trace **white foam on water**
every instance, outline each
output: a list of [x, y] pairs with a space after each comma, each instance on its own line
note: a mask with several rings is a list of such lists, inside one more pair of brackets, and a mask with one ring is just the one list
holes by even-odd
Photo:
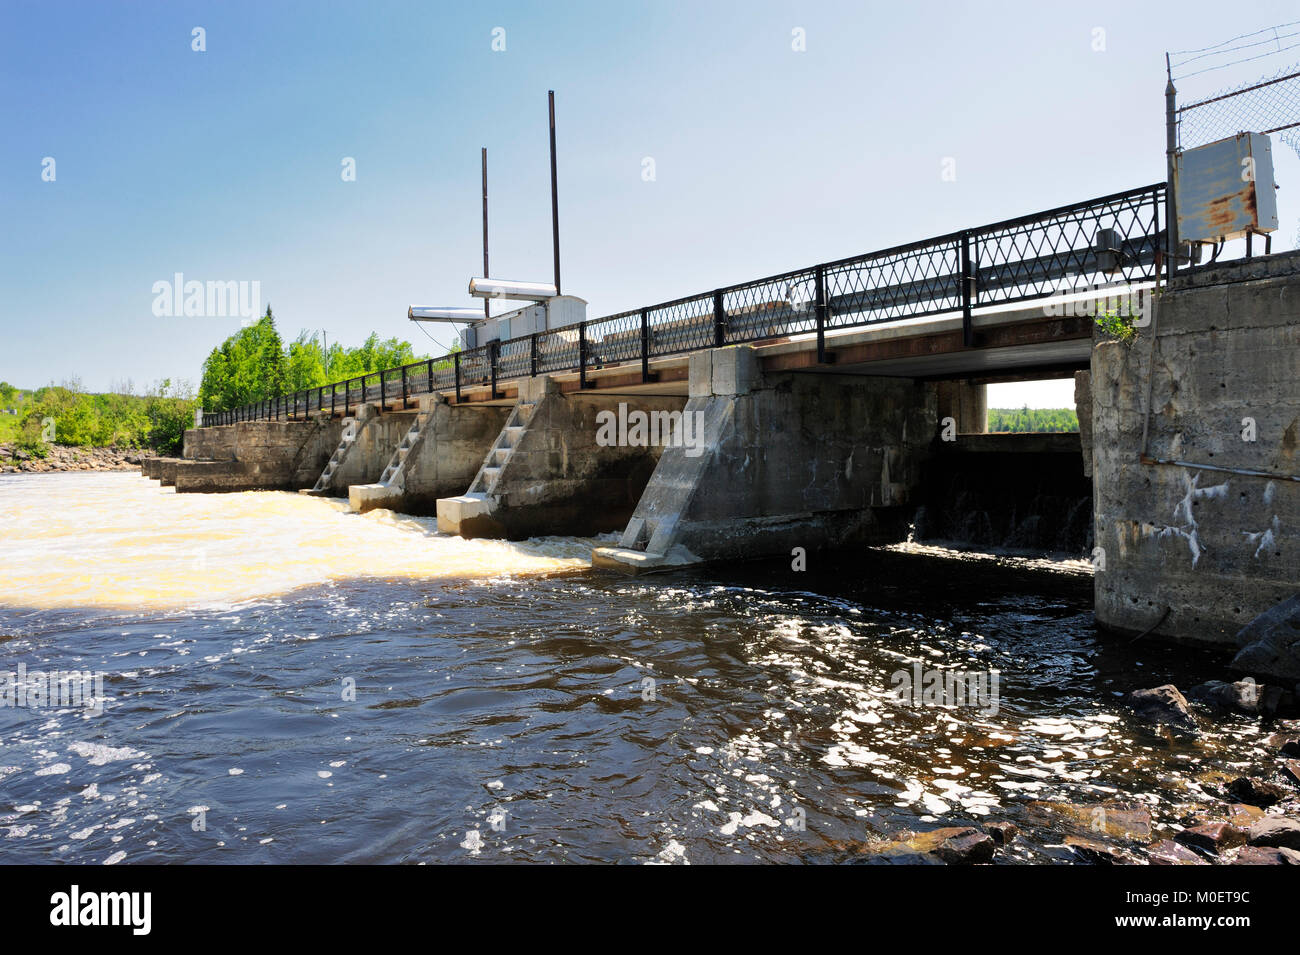
[[81, 607], [173, 609], [233, 607], [307, 586], [367, 577], [484, 579], [586, 569], [595, 540], [578, 538], [545, 538], [519, 543], [494, 540], [467, 540], [438, 533], [435, 519], [399, 515], [387, 510], [355, 515], [343, 501], [285, 492], [243, 492], [224, 494], [179, 494], [129, 472], [6, 476], [0, 482], [0, 578], [7, 582], [0, 604], [26, 608]]

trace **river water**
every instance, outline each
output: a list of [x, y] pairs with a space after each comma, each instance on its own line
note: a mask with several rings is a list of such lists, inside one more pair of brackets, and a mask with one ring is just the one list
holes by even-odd
[[[1212, 786], [1262, 752], [1258, 723], [1228, 717], [1193, 742], [1150, 736], [1126, 717], [1117, 697], [1135, 687], [1223, 677], [1220, 657], [1099, 637], [1091, 625], [1091, 578], [1075, 569], [891, 549], [811, 555], [802, 573], [785, 558], [632, 580], [591, 572], [591, 541], [559, 538], [516, 544], [439, 536], [433, 521], [378, 512], [355, 516], [340, 502], [280, 492], [180, 496], [132, 473], [0, 477], [0, 672], [70, 670], [102, 674], [102, 702], [0, 707], [0, 862], [612, 862], [845, 861], [905, 830], [1012, 820], [1024, 831], [1000, 862], [1069, 860], [1060, 832], [1031, 809], [1035, 801], [1145, 805], [1160, 828], [1213, 801]], [[897, 697], [898, 675], [942, 671], [998, 674], [997, 695], [972, 706]]]

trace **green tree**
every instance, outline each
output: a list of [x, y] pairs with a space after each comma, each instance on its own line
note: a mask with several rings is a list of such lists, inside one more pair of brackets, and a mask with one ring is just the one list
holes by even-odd
[[279, 334], [275, 327], [272, 311], [269, 304], [266, 314], [252, 325], [227, 338], [206, 360], [199, 390], [199, 403], [206, 411], [222, 411], [282, 394], [286, 390], [288, 359]]

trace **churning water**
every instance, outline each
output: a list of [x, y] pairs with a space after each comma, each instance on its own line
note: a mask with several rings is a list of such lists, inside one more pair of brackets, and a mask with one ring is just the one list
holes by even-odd
[[[1162, 826], [1211, 801], [1211, 786], [1259, 752], [1258, 724], [1230, 718], [1192, 742], [1169, 742], [1128, 723], [1117, 696], [1134, 687], [1221, 677], [1217, 658], [1101, 638], [1093, 631], [1087, 575], [893, 551], [816, 554], [802, 573], [784, 559], [632, 580], [590, 572], [590, 541], [470, 542], [438, 535], [432, 521], [381, 513], [350, 515], [340, 503], [281, 492], [179, 496], [131, 473], [0, 478], [0, 671], [88, 671], [103, 675], [102, 713], [78, 704], [0, 707], [0, 860], [46, 862], [838, 861], [903, 830], [1011, 819], [1025, 831], [1002, 861], [1068, 859], [1059, 833], [1030, 810], [1034, 801], [1143, 803]], [[997, 706], [921, 706], [893, 695], [895, 674], [920, 668], [1000, 673]]]

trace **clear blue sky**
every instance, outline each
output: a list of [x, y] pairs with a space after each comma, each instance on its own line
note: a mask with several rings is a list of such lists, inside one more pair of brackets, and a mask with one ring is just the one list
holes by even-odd
[[[0, 378], [29, 387], [76, 377], [94, 391], [130, 379], [138, 388], [163, 377], [197, 380], [206, 353], [239, 326], [238, 319], [154, 317], [152, 285], [179, 272], [198, 280], [258, 280], [286, 338], [310, 327], [351, 345], [373, 329], [439, 352], [404, 316], [407, 304], [467, 304], [465, 282], [480, 270], [479, 146], [491, 150], [493, 275], [545, 282], [551, 275], [546, 90], [557, 90], [564, 290], [589, 299], [591, 317], [1163, 179], [1163, 51], [1200, 47], [1296, 17], [1295, 0], [1238, 5], [1191, 0], [1172, 7], [1132, 3], [572, 3], [0, 2]], [[1289, 247], [1300, 211], [1300, 163], [1276, 146], [1283, 213], [1280, 247]], [[1205, 93], [1258, 74], [1251, 67], [1189, 81], [1185, 94]], [[956, 159], [957, 181], [940, 180], [942, 158]], [[342, 158], [356, 158], [356, 182], [341, 181]], [[206, 30], [206, 52], [191, 51], [192, 28]], [[491, 50], [494, 27], [505, 28], [506, 52]], [[46, 156], [57, 160], [55, 182], [40, 178]], [[791, 50], [795, 27], [806, 30], [806, 52]], [[656, 181], [642, 179], [642, 158], [654, 157]], [[1105, 52], [1093, 51], [1095, 27], [1105, 29]]]

